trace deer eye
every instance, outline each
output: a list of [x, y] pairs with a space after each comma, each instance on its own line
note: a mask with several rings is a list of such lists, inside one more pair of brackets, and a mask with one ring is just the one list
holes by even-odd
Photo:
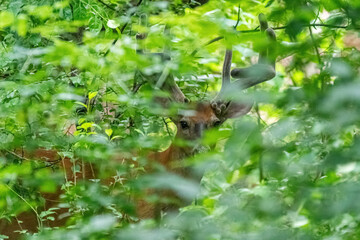
[[221, 122], [220, 120], [216, 120], [213, 124], [214, 127], [216, 127], [220, 126]]
[[189, 127], [189, 125], [187, 121], [183, 120], [181, 120], [180, 123], [182, 129], [188, 129]]

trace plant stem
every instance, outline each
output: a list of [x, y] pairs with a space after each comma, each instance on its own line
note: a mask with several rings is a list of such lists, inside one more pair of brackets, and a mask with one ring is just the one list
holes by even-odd
[[[345, 29], [349, 28], [349, 25], [345, 26], [338, 25], [322, 24], [309, 24], [307, 25], [303, 25], [303, 27], [319, 27], [336, 28]], [[209, 41], [203, 45], [203, 47], [207, 46], [224, 38], [224, 36], [219, 36]], [[259, 27], [254, 28], [256, 29], [248, 30], [244, 30], [236, 31], [239, 33], [251, 33], [258, 32], [260, 31]], [[285, 25], [287, 26], [274, 27], [273, 30], [280, 30], [285, 29], [289, 26]], [[191, 54], [191, 56], [195, 56], [199, 49], [195, 49]], [[354, 28], [357, 29], [359, 28]]]

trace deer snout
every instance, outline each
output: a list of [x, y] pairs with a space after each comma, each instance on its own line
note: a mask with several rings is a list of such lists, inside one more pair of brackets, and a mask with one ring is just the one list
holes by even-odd
[[202, 137], [204, 131], [206, 126], [205, 125], [204, 123], [196, 123], [194, 129], [194, 134], [195, 134], [197, 139]]

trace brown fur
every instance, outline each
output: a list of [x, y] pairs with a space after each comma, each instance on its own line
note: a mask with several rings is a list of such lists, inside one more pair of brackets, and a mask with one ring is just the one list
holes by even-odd
[[[87, 179], [96, 178], [96, 173], [91, 164], [81, 164], [82, 170], [74, 174], [72, 170], [73, 164], [69, 158], [61, 159], [56, 150], [37, 149], [35, 152], [25, 154], [27, 158], [38, 159], [52, 163], [58, 162], [59, 166], [65, 171], [67, 179], [74, 182], [83, 179]], [[153, 152], [148, 155], [149, 162], [155, 162], [164, 166], [167, 170], [185, 177], [189, 175], [184, 168], [181, 168], [176, 162], [191, 154], [191, 149], [187, 148], [181, 148], [175, 145], [171, 145], [168, 149], [162, 152]], [[201, 136], [194, 136], [191, 128], [185, 135], [179, 123], [180, 119], [186, 119], [192, 127], [193, 124], [202, 124], [206, 127], [204, 129], [211, 127], [214, 121], [218, 120], [209, 103], [199, 103], [194, 106], [194, 114], [189, 116], [180, 116], [179, 119], [174, 121], [178, 128], [177, 135], [178, 138], [196, 139]], [[26, 229], [30, 232], [36, 232], [38, 229], [38, 224], [36, 216], [34, 212], [30, 211], [21, 214], [10, 223], [4, 221], [0, 221], [0, 233], [8, 236], [12, 239], [17, 239], [20, 235], [13, 231]], [[140, 199], [137, 202], [137, 215], [140, 219], [149, 218], [153, 218], [158, 215], [159, 207]], [[41, 193], [45, 201], [44, 210], [57, 206], [60, 201], [60, 196], [63, 192], [59, 189], [54, 193]], [[63, 208], [56, 211], [55, 217], [55, 221], [48, 221], [43, 223], [43, 226], [55, 227], [65, 225], [67, 218], [59, 218], [62, 214], [66, 213], [68, 209]], [[166, 196], [171, 196], [174, 194], [167, 191]], [[109, 179], [104, 182], [112, 183]], [[159, 208], [162, 209], [166, 208], [166, 205]], [[146, 170], [151, 171], [150, 167]]]

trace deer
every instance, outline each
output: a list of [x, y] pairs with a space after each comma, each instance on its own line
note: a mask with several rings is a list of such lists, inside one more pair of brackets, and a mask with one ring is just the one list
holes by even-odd
[[[210, 101], [206, 101], [190, 103], [175, 81], [173, 76], [169, 75], [160, 88], [169, 93], [167, 99], [159, 99], [164, 106], [173, 102], [188, 106], [193, 111], [193, 115], [185, 115], [179, 114], [170, 118], [177, 127], [176, 139], [191, 141], [200, 139], [206, 130], [218, 127], [228, 119], [241, 117], [246, 114], [251, 110], [253, 103], [245, 102], [240, 102], [236, 99], [228, 96], [231, 92], [236, 91], [239, 95], [244, 90], [274, 78], [276, 74], [275, 65], [276, 59], [272, 53], [276, 40], [276, 35], [273, 29], [268, 27], [268, 24], [264, 15], [260, 13], [259, 17], [260, 27], [260, 31], [265, 34], [269, 40], [269, 44], [265, 50], [260, 52], [257, 63], [248, 67], [231, 69], [232, 59], [232, 49], [226, 49], [222, 70], [222, 79], [221, 88], [215, 98]], [[185, 167], [175, 168], [183, 159], [196, 153], [197, 148], [190, 145], [184, 146], [179, 146], [173, 143], [169, 148], [162, 152], [153, 152], [148, 154], [148, 159], [161, 165], [169, 171], [184, 177], [188, 177], [189, 173]], [[50, 162], [54, 162], [58, 161], [68, 179], [76, 178], [81, 179], [88, 179], [95, 178], [93, 169], [90, 169], [87, 165], [82, 166], [81, 173], [72, 173], [72, 162], [67, 157], [63, 158], [59, 162], [56, 150], [50, 150], [38, 149], [32, 155], [33, 158]], [[23, 213], [10, 223], [4, 221], [0, 221], [0, 233], [8, 236], [12, 239], [16, 239], [20, 236], [18, 231], [25, 229], [35, 233], [38, 229], [38, 224], [36, 216], [32, 213]], [[137, 209], [136, 214], [141, 219], [153, 217], [157, 214], [155, 211], [159, 211], [158, 207], [141, 200], [137, 204]], [[48, 209], [53, 208], [60, 199], [61, 191], [59, 188], [54, 194], [42, 194], [46, 200], [44, 209]], [[51, 227], [64, 225], [67, 219], [57, 220], [47, 223]], [[231, 82], [231, 77], [237, 80]], [[61, 209], [62, 213], [67, 209]], [[72, 131], [76, 128], [72, 127]]]

